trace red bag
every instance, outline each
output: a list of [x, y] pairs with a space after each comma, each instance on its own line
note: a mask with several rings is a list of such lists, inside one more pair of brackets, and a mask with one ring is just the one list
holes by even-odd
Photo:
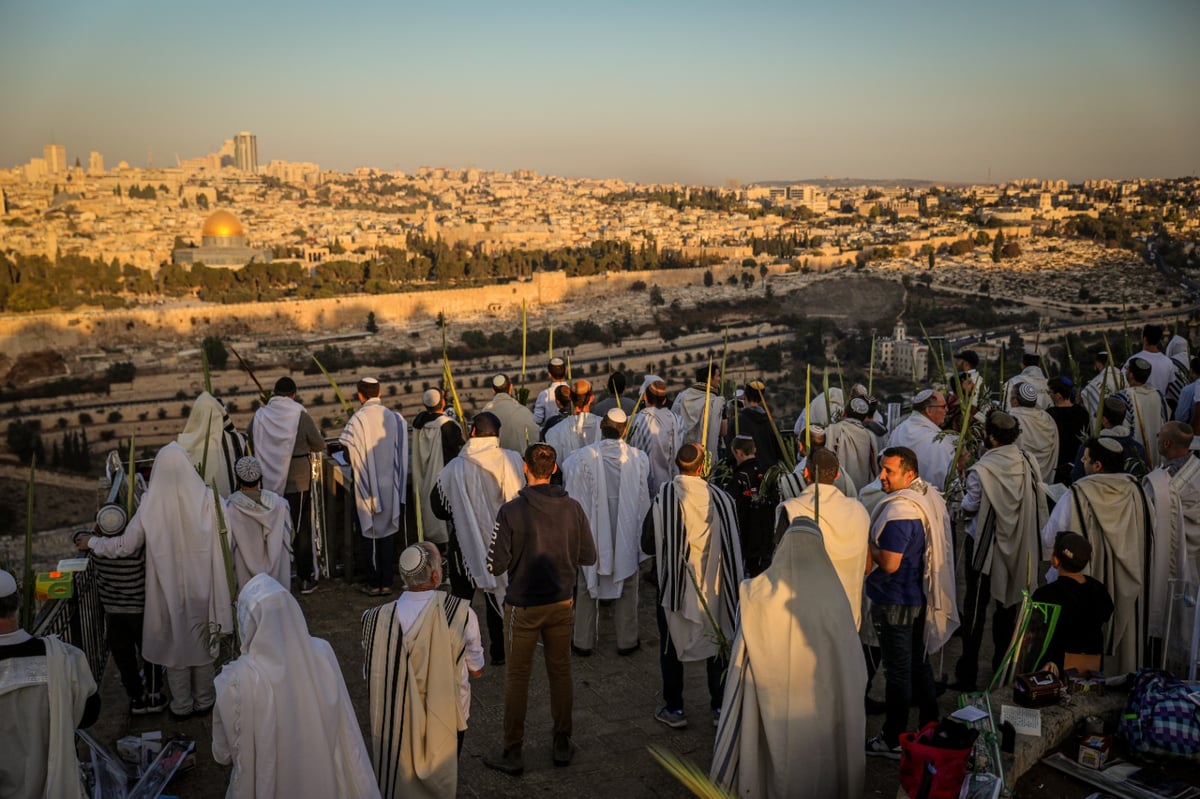
[[967, 775], [969, 761], [973, 746], [962, 749], [948, 749], [930, 745], [937, 722], [929, 722], [917, 733], [902, 733], [899, 738], [901, 748], [900, 777], [901, 786], [911, 799], [957, 799]]

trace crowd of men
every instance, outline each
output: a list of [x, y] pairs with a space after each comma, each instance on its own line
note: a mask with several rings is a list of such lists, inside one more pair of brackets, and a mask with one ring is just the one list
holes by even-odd
[[[951, 688], [978, 691], [1001, 667], [1027, 596], [1062, 607], [1044, 665], [1061, 669], [1068, 654], [1100, 655], [1109, 674], [1181, 663], [1187, 604], [1177, 600], [1200, 585], [1200, 466], [1192, 442], [1200, 368], [1178, 335], [1162, 348], [1163, 329], [1147, 324], [1140, 351], [1118, 369], [1099, 352], [1095, 377], [1079, 388], [1065, 374], [1047, 380], [1037, 352], [993, 395], [981, 378], [977, 353], [958, 352], [954, 379], [915, 393], [911, 415], [889, 430], [865, 386], [822, 392], [796, 422], [794, 445], [781, 435], [762, 382], [750, 382], [727, 403], [719, 370], [707, 365], [671, 400], [665, 380], [648, 374], [634, 397], [624, 397], [625, 375], [613, 374], [602, 400], [558, 358], [548, 364], [549, 383], [529, 408], [516, 400], [508, 375], [494, 375], [491, 400], [467, 424], [450, 413], [442, 389], [426, 389], [412, 424], [382, 402], [380, 381], [365, 377], [337, 446], [350, 473], [363, 594], [389, 597], [398, 571], [403, 591], [362, 617], [363, 669], [370, 695], [369, 741], [363, 740], [329, 644], [311, 637], [295, 597], [316, 588], [310, 455], [326, 448], [290, 377], [280, 378], [243, 438], [215, 398], [202, 394], [178, 440], [160, 450], [134, 516], [77, 535], [77, 546], [95, 559], [112, 649], [133, 714], [168, 710], [177, 720], [214, 711], [213, 757], [233, 765], [228, 795], [452, 796], [471, 705], [470, 681], [485, 669], [484, 636], [472, 602], [482, 601], [490, 664], [506, 669], [502, 739], [483, 764], [514, 777], [525, 771], [524, 733], [532, 664], [540, 642], [548, 678], [554, 766], [568, 766], [574, 758], [572, 658], [609, 656], [598, 649], [599, 605], [611, 605], [618, 658], [640, 650], [637, 610], [643, 573], [654, 584], [662, 699], [652, 718], [675, 730], [696, 722], [683, 697], [685, 663], [704, 662], [715, 743], [710, 776], [740, 796], [861, 796], [867, 755], [900, 758], [900, 734], [939, 716], [932, 659], [955, 634], [963, 640]], [[0, 730], [33, 710], [33, 690], [49, 695], [50, 718], [34, 726], [47, 744], [0, 751], [0, 788], [46, 785], [21, 795], [48, 795], [72, 780], [55, 739], [94, 717], [94, 683], [73, 647], [29, 637], [15, 626], [16, 581], [0, 572]], [[219, 644], [236, 620], [240, 655], [217, 670]], [[884, 702], [867, 695], [879, 665], [884, 671]], [[994, 651], [987, 671], [978, 664], [986, 629]], [[867, 714], [883, 714], [882, 732], [867, 740]], [[299, 745], [287, 730], [318, 730]], [[960, 562], [967, 590], [957, 591], [956, 562]]]

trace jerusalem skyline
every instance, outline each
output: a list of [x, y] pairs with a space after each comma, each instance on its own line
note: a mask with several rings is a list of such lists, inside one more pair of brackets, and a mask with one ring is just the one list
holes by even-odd
[[[266, 3], [247, 7], [217, 4], [202, 18], [189, 18], [182, 9], [135, 3], [116, 9], [71, 2], [6, 7], [0, 33], [0, 68], [21, 78], [0, 86], [8, 124], [0, 148], [0, 166], [26, 162], [50, 142], [65, 145], [70, 163], [98, 149], [109, 164], [167, 166], [211, 151], [239, 130], [251, 130], [260, 142], [259, 160], [313, 161], [338, 172], [364, 166], [409, 172], [424, 165], [504, 171], [526, 168], [553, 175], [714, 185], [835, 176], [883, 180], [907, 178], [973, 183], [1043, 176], [1071, 181], [1195, 175], [1200, 109], [1190, 83], [1200, 64], [1188, 35], [1200, 26], [1200, 6], [1163, 0], [1144, 4], [1017, 3], [987, 8], [940, 4], [911, 9], [879, 3], [847, 10], [794, 4], [610, 6], [599, 13], [537, 3], [499, 9], [476, 3], [448, 12], [363, 3], [337, 13]], [[182, 31], [192, 46], [180, 52]]]

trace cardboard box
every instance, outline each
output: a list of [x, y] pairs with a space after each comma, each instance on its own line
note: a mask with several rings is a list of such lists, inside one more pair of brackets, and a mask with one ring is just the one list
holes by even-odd
[[1102, 769], [1110, 762], [1112, 755], [1112, 736], [1098, 735], [1091, 735], [1086, 737], [1081, 741], [1077, 759], [1080, 764], [1086, 767], [1098, 770]]
[[1101, 659], [1099, 655], [1083, 655], [1067, 653], [1064, 657], [1063, 681], [1069, 694], [1103, 694], [1105, 689], [1105, 678], [1100, 669]]

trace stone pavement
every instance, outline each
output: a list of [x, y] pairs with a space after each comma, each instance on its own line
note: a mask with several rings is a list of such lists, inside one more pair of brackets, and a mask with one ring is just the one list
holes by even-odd
[[[691, 724], [684, 730], [669, 729], [652, 718], [661, 701], [653, 586], [642, 580], [639, 615], [642, 649], [628, 657], [617, 657], [610, 610], [601, 608], [599, 644], [591, 658], [573, 657], [575, 689], [574, 727], [579, 753], [571, 767], [555, 768], [550, 760], [551, 724], [544, 668], [534, 661], [524, 753], [526, 772], [517, 779], [483, 767], [482, 755], [500, 746], [503, 709], [503, 667], [486, 666], [483, 678], [472, 681], [472, 709], [460, 764], [459, 797], [655, 797], [662, 799], [691, 796], [651, 758], [646, 745], [659, 743], [708, 769], [714, 737], [702, 663], [685, 665], [685, 702]], [[197, 766], [167, 789], [178, 797], [224, 797], [228, 773], [211, 760], [211, 718], [172, 722], [168, 715], [129, 717], [115, 668], [109, 663], [103, 682], [104, 709], [94, 731], [98, 738], [115, 749], [115, 740], [123, 735], [148, 730], [176, 731], [197, 740]], [[367, 693], [361, 670], [359, 619], [364, 610], [378, 602], [339, 580], [323, 582], [316, 593], [298, 598], [313, 635], [328, 640], [337, 653], [360, 723], [368, 721]], [[868, 757], [866, 796], [895, 796], [898, 786], [897, 761]], [[868, 718], [868, 735], [878, 731], [882, 716]], [[882, 698], [882, 678], [876, 677], [874, 695]], [[941, 700], [947, 711], [954, 705], [949, 693]], [[482, 604], [478, 598], [474, 607], [482, 619]]]

